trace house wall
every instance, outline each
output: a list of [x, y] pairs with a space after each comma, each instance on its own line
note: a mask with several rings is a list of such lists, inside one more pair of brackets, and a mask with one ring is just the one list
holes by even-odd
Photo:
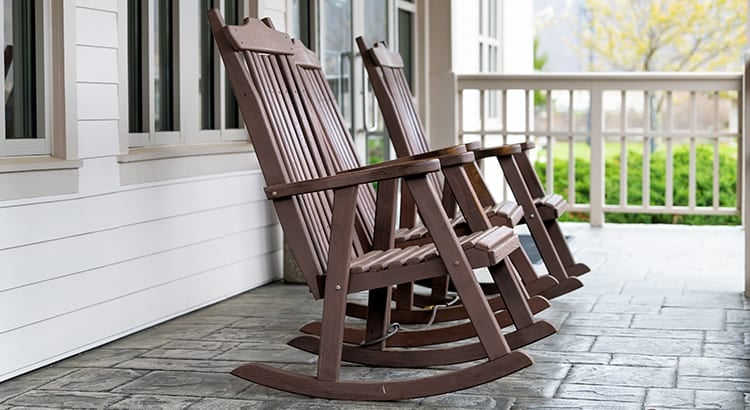
[[[217, 153], [197, 151], [174, 159], [158, 155], [128, 160], [122, 151], [123, 99], [123, 23], [124, 1], [78, 0], [74, 20], [64, 24], [75, 24], [76, 84], [69, 84], [77, 93], [77, 126], [70, 127], [78, 136], [77, 153], [83, 163], [79, 169], [77, 193], [27, 198], [0, 201], [0, 382], [7, 379], [280, 278], [281, 236], [273, 211], [262, 191], [264, 182], [251, 149]], [[284, 12], [285, 1], [262, 1], [257, 14], [274, 16]]]

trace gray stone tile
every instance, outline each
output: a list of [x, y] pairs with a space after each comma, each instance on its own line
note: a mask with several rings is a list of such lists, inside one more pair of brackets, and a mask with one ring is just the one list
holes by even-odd
[[705, 343], [728, 344], [734, 344], [732, 343], [740, 344], [744, 344], [744, 335], [743, 331], [739, 330], [733, 330], [729, 331], [706, 331], [705, 338]]
[[627, 329], [587, 326], [589, 327], [573, 326], [566, 326], [558, 330], [558, 334], [569, 334], [595, 336], [614, 336], [629, 337], [652, 338], [683, 339], [703, 340], [705, 332], [697, 330], [680, 330], [658, 329], [637, 329], [631, 328]]
[[673, 387], [675, 384], [675, 370], [666, 368], [643, 368], [624, 366], [600, 365], [574, 365], [564, 383], [566, 383], [641, 387]]
[[[269, 408], [274, 408], [269, 406], [271, 402], [256, 400], [239, 400], [229, 399], [207, 398], [199, 401], [190, 407], [190, 410], [251, 410]], [[285, 402], [280, 401], [274, 404], [279, 405], [275, 408], [284, 408]]]
[[659, 305], [645, 304], [618, 304], [602, 302], [595, 305], [592, 310], [593, 313], [602, 313], [625, 314], [658, 314], [661, 308]]
[[168, 371], [154, 371], [134, 381], [114, 389], [116, 393], [173, 395], [177, 396], [200, 397], [232, 398], [247, 387], [247, 382], [227, 373], [172, 372]]
[[738, 409], [743, 407], [744, 401], [744, 397], [742, 392], [711, 391], [695, 390], [695, 402], [696, 408], [730, 409]]
[[679, 373], [677, 380], [677, 387], [682, 389], [705, 390], [710, 390], [734, 392], [746, 392], [750, 391], [750, 380], [744, 378], [726, 377], [713, 377], [691, 376], [686, 376]]
[[570, 399], [589, 400], [640, 403], [644, 400], [646, 393], [646, 388], [638, 387], [606, 386], [597, 385], [569, 384], [564, 383], [559, 387], [556, 397]]
[[500, 394], [507, 394], [513, 397], [553, 397], [560, 384], [560, 380], [540, 378], [535, 379], [515, 378], [509, 376], [504, 378], [488, 383], [470, 388], [462, 391], [461, 394], [496, 396]]
[[210, 372], [227, 373], [239, 366], [246, 363], [245, 361], [209, 360], [166, 359], [162, 358], [137, 358], [122, 363], [116, 366], [119, 368], [151, 370], [188, 371]]
[[665, 301], [665, 306], [672, 307], [699, 308], [739, 309], [742, 309], [742, 298], [738, 292], [732, 293], [718, 292], [720, 293], [709, 293], [693, 290], [695, 291], [686, 291], [683, 295], [675, 296], [668, 296]]
[[126, 369], [111, 369], [89, 368], [83, 368], [44, 385], [39, 389], [52, 390], [90, 392], [100, 392], [109, 391], [116, 387], [131, 381], [145, 374], [145, 372]]
[[658, 356], [700, 356], [702, 352], [702, 343], [697, 340], [667, 339], [600, 336], [595, 341], [591, 349], [592, 352], [638, 354]]
[[613, 354], [612, 359], [609, 364], [614, 365], [648, 367], [662, 367], [675, 368], [678, 364], [678, 357], [653, 356], [628, 354]]
[[591, 326], [604, 327], [627, 328], [629, 327], [633, 317], [633, 314], [605, 313], [583, 313], [577, 312], [571, 314], [565, 321], [564, 326]]
[[750, 381], [750, 367], [747, 360], [718, 358], [696, 357], [685, 357], [679, 359], [679, 371], [680, 375], [690, 376], [740, 378], [747, 379]]
[[293, 331], [273, 332], [261, 331], [251, 328], [243, 328], [227, 327], [218, 330], [202, 338], [202, 340], [224, 341], [235, 342], [244, 342], [255, 341], [259, 342], [263, 341], [276, 342], [280, 342], [284, 343], [297, 335]]
[[422, 399], [418, 402], [419, 407], [434, 408], [461, 409], [509, 409], [515, 400], [510, 398], [494, 397], [482, 395], [456, 394], [454, 393], [435, 396]]
[[109, 409], [162, 409], [169, 410], [186, 409], [201, 399], [195, 398], [188, 398], [176, 396], [156, 395], [133, 395], [109, 407]]
[[648, 390], [645, 401], [645, 406], [650, 407], [665, 408], [695, 408], [695, 393], [693, 390], [673, 389], [668, 389], [652, 388]]
[[724, 330], [726, 322], [726, 316], [724, 311], [720, 309], [673, 308], [663, 308], [661, 313], [657, 315], [651, 315], [647, 314], [641, 315], [635, 314], [631, 328], [664, 329], [699, 330]]
[[724, 358], [730, 358], [745, 359], [749, 358], [746, 351], [746, 346], [742, 344], [722, 344], [706, 343], [704, 346], [704, 351], [703, 355], [707, 357]]
[[556, 363], [563, 363], [594, 364], [608, 364], [612, 358], [612, 354], [602, 353], [572, 352], [533, 351], [533, 356], [535, 363], [543, 363], [547, 362]]
[[208, 323], [216, 325], [229, 326], [243, 319], [242, 312], [238, 311], [233, 315], [213, 315], [201, 314], [201, 310], [187, 315], [176, 318], [168, 322], [181, 325], [204, 324]]
[[107, 407], [121, 400], [126, 396], [119, 394], [96, 392], [68, 392], [54, 391], [34, 390], [18, 396], [5, 403], [14, 406], [26, 406], [32, 408], [40, 408], [45, 407], [74, 409], [75, 408], [94, 408], [98, 409]]
[[161, 358], [198, 359], [209, 359], [225, 352], [236, 345], [237, 343], [226, 342], [198, 341], [189, 341], [180, 340], [170, 342], [159, 348], [150, 351], [141, 355], [142, 357]]
[[565, 352], [588, 352], [594, 341], [594, 337], [574, 335], [569, 335], [558, 333], [534, 343], [524, 348], [526, 350], [564, 351]]
[[74, 371], [74, 369], [70, 369], [54, 367], [47, 367], [0, 383], [0, 403], [20, 394], [34, 389], [40, 386]]
[[106, 368], [114, 366], [120, 363], [138, 356], [149, 351], [145, 349], [116, 348], [102, 347], [91, 351], [83, 353], [61, 362], [56, 366], [63, 367], [97, 367]]
[[574, 399], [552, 398], [519, 398], [510, 409], [584, 409], [599, 410], [603, 409], [612, 410], [629, 410], [642, 409], [641, 404], [610, 401], [595, 401]]
[[557, 379], [563, 379], [568, 373], [572, 365], [571, 364], [544, 362], [538, 362], [533, 365], [523, 369], [507, 377], [532, 379], [536, 378]]
[[146, 336], [155, 339], [180, 340], [198, 340], [211, 333], [224, 327], [224, 325], [218, 324], [202, 323], [204, 324], [188, 323], [168, 323], [146, 330], [140, 333]]
[[220, 360], [227, 360], [251, 362], [302, 363], [311, 363], [317, 361], [317, 356], [285, 345], [270, 348], [268, 344], [256, 343], [242, 343], [237, 346], [224, 353], [216, 356], [215, 359]]

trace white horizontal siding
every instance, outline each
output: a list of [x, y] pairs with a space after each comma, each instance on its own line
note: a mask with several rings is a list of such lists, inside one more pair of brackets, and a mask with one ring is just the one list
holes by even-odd
[[114, 48], [118, 48], [118, 34], [117, 13], [78, 7], [76, 10], [76, 36], [78, 45], [83, 45]]
[[79, 157], [83, 159], [87, 158], [107, 156], [114, 156], [119, 154], [119, 141], [117, 136], [119, 132], [119, 124], [117, 120], [101, 120], [97, 121], [78, 121], [78, 135]]
[[[103, 303], [113, 299], [132, 295], [154, 287], [233, 264], [278, 250], [281, 246], [279, 231], [276, 226], [266, 226], [221, 237], [208, 239], [185, 246], [164, 251], [155, 251], [133, 259], [103, 265], [94, 269], [70, 274], [51, 280], [10, 290], [0, 293], [0, 311], [14, 314], [0, 316], [0, 334], [10, 331], [66, 313]], [[23, 309], [15, 309], [31, 299], [45, 300], [44, 303], [30, 305]], [[39, 254], [39, 258], [53, 259], [55, 253], [47, 255]], [[106, 252], [109, 245], [102, 250]]]
[[0, 207], [0, 250], [12, 247], [47, 241], [149, 221], [221, 207], [265, 199], [262, 189], [264, 182], [260, 172], [249, 172], [238, 175], [220, 176], [192, 181], [182, 181], [135, 188], [106, 195], [92, 196], [63, 201], [43, 202], [22, 206]]
[[[97, 346], [168, 319], [272, 281], [277, 278], [274, 273], [279, 271], [281, 251], [277, 251], [213, 270], [200, 273], [87, 308], [62, 314], [52, 319], [32, 324], [11, 332], [0, 334], [0, 381]], [[158, 267], [152, 267], [151, 274], [159, 275]]]
[[80, 45], [76, 47], [76, 62], [77, 78], [78, 82], [105, 83], [118, 84], [118, 50], [114, 48], [108, 48], [85, 46]]
[[78, 103], [77, 105], [79, 120], [111, 120], [119, 118], [118, 89], [118, 84], [78, 83], [77, 90], [77, 95]]
[[118, 9], [117, 4], [117, 0], [77, 0], [77, 6], [87, 8], [99, 10], [110, 11], [116, 12]]
[[[220, 238], [263, 227], [274, 221], [272, 208], [266, 200], [213, 209], [99, 231], [0, 251], [0, 264], [5, 272], [0, 278], [0, 295], [5, 296], [3, 291], [24, 287], [41, 282], [51, 282], [55, 279], [88, 271], [108, 264], [119, 263], [148, 255], [185, 247], [207, 240]], [[0, 332], [4, 329], [0, 317]], [[96, 253], [90, 250], [100, 248]], [[54, 265], [48, 262], [54, 258]], [[103, 249], [100, 244], [108, 244]]]

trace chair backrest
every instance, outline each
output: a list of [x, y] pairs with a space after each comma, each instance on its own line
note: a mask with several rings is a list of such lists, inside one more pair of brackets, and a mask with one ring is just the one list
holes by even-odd
[[[372, 48], [368, 48], [363, 37], [358, 37], [356, 41], [386, 125], [390, 137], [398, 157], [420, 154], [431, 150], [418, 114], [404, 71], [403, 61], [399, 53], [389, 50], [383, 42], [375, 43]], [[474, 168], [470, 174], [475, 175], [471, 180], [474, 190], [479, 194], [484, 206], [493, 205], [494, 201], [475, 164], [466, 164], [465, 169]], [[433, 179], [432, 184], [440, 193], [440, 182]]]
[[418, 113], [413, 101], [411, 92], [406, 80], [402, 57], [396, 52], [389, 50], [383, 42], [376, 43], [371, 49], [367, 47], [363, 38], [358, 36], [357, 43], [385, 121], [398, 157], [420, 154], [430, 150]]
[[[336, 100], [316, 55], [299, 41], [294, 41], [294, 60], [301, 80], [300, 89], [304, 91], [302, 98], [307, 101], [313, 133], [318, 144], [323, 162], [330, 173], [337, 173], [362, 166], [354, 145], [353, 140], [337, 105]], [[375, 217], [375, 192], [372, 186], [368, 185], [359, 188], [356, 214], [359, 222], [358, 227], [364, 228], [364, 232], [357, 232], [363, 242], [372, 243]]]
[[[294, 46], [288, 35], [266, 27], [260, 20], [247, 18], [242, 25], [226, 26], [218, 10], [209, 10], [208, 15], [211, 28], [255, 150], [267, 185], [309, 180], [335, 174], [327, 165], [313, 134], [308, 112], [310, 108], [300, 98], [300, 79], [293, 62]], [[314, 296], [321, 297], [320, 276], [326, 273], [331, 228], [332, 192], [322, 191], [273, 201], [287, 241]], [[371, 248], [360, 235], [354, 235], [353, 256], [357, 256]], [[358, 232], [366, 231], [360, 226]]]

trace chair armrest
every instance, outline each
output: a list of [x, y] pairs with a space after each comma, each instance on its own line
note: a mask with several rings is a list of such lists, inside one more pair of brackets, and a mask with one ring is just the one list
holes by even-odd
[[428, 173], [439, 171], [441, 165], [437, 159], [423, 159], [425, 160], [389, 162], [380, 164], [376, 167], [365, 167], [353, 169], [336, 175], [323, 177], [315, 179], [283, 184], [272, 185], [265, 188], [266, 195], [270, 199], [280, 199], [295, 195], [315, 192], [346, 187], [408, 176], [421, 175]]
[[514, 144], [510, 145], [506, 145], [495, 147], [478, 149], [473, 151], [475, 156], [477, 160], [489, 157], [507, 156], [523, 152], [522, 151], [521, 144]]

